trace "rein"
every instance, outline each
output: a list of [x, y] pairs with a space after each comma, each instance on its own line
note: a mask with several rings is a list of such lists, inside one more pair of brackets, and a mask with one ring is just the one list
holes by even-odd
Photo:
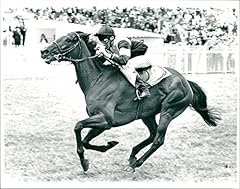
[[67, 56], [65, 55], [67, 54], [74, 50], [75, 48], [79, 47], [80, 50], [81, 48], [81, 47], [80, 43], [81, 39], [77, 33], [73, 32], [78, 38], [78, 40], [76, 44], [75, 44], [70, 48], [64, 51], [62, 51], [62, 50], [58, 44], [57, 42], [53, 41], [52, 43], [57, 46], [58, 50], [59, 50], [60, 54], [54, 55], [54, 58], [58, 61], [64, 60], [73, 62], [77, 63], [82, 62], [86, 60], [92, 59], [97, 57], [99, 55], [96, 55], [84, 58], [79, 58], [75, 59]]
[[[76, 64], [82, 62], [86, 60], [93, 59], [97, 57], [99, 57], [99, 55], [98, 54], [84, 58], [72, 58], [67, 56], [65, 56], [76, 48], [79, 47], [80, 51], [82, 47], [81, 46], [80, 41], [82, 40], [76, 32], [72, 32], [77, 36], [78, 40], [73, 46], [68, 49], [64, 51], [61, 48], [57, 42], [55, 41], [52, 42], [57, 48], [59, 50], [59, 54], [55, 55], [54, 56], [55, 59], [59, 62], [63, 60], [68, 61], [69, 61], [74, 64]], [[109, 59], [107, 57], [106, 60], [110, 62], [112, 65], [116, 66], [118, 65]], [[78, 79], [75, 83], [77, 84], [78, 83]], [[81, 54], [78, 55], [81, 56]]]
[[[63, 52], [61, 48], [56, 41], [53, 41], [52, 43], [57, 46], [58, 50], [59, 50], [60, 54], [54, 55], [54, 57], [56, 60], [60, 62], [62, 60], [70, 61], [71, 62], [78, 63], [82, 62], [86, 60], [93, 59], [97, 57], [99, 57], [99, 55], [98, 54], [84, 58], [79, 58], [75, 59], [67, 56], [65, 55], [67, 54], [74, 50], [75, 48], [79, 47], [80, 50], [81, 48], [81, 46], [80, 41], [82, 40], [76, 32], [72, 32], [77, 36], [78, 40], [76, 44], [75, 44], [70, 48], [64, 51]], [[113, 61], [106, 57], [104, 57], [112, 66], [119, 67], [119, 65], [113, 62]]]
[[93, 55], [95, 56], [91, 56], [86, 58], [79, 59], [75, 59], [65, 56], [63, 56], [63, 59], [69, 61], [77, 63], [82, 62], [86, 60], [93, 59], [97, 57], [97, 55]]

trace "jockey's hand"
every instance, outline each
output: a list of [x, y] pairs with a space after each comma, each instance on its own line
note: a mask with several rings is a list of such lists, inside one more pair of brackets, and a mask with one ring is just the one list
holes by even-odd
[[96, 53], [98, 56], [99, 57], [104, 57], [109, 58], [113, 55], [109, 53], [108, 54], [105, 50], [103, 51], [96, 51]]
[[104, 54], [101, 52], [96, 52], [97, 57], [100, 58], [104, 57]]

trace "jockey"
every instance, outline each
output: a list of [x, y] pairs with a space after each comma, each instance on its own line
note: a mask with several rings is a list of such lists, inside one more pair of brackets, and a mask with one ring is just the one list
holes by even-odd
[[[97, 53], [99, 53], [103, 55], [120, 65], [125, 65], [128, 63], [129, 59], [139, 55], [142, 55], [146, 53], [147, 48], [148, 47], [144, 44], [146, 48], [141, 50], [137, 55], [136, 53], [136, 49], [133, 47], [138, 45], [133, 45], [132, 41], [129, 38], [125, 37], [116, 36], [114, 31], [110, 26], [106, 25], [105, 25], [100, 28], [100, 29], [95, 35], [103, 45], [106, 48]], [[137, 89], [140, 93], [139, 97], [142, 98], [149, 97], [150, 95], [149, 89], [149, 85], [140, 78], [138, 74], [136, 79], [137, 81], [136, 86], [137, 84]], [[142, 66], [134, 66], [134, 68], [138, 68]]]

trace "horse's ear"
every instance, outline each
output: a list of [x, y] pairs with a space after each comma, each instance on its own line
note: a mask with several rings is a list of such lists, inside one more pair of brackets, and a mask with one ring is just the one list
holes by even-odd
[[80, 38], [84, 40], [86, 43], [89, 39], [89, 35], [91, 35], [80, 31], [75, 32], [78, 34], [79, 34]]
[[82, 34], [82, 39], [86, 42], [88, 42], [90, 34], [86, 34], [86, 32], [83, 36]]

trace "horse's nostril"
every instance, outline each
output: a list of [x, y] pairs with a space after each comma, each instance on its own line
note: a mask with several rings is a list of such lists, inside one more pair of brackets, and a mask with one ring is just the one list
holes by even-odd
[[51, 52], [48, 50], [41, 50], [41, 54], [43, 55], [47, 55]]

